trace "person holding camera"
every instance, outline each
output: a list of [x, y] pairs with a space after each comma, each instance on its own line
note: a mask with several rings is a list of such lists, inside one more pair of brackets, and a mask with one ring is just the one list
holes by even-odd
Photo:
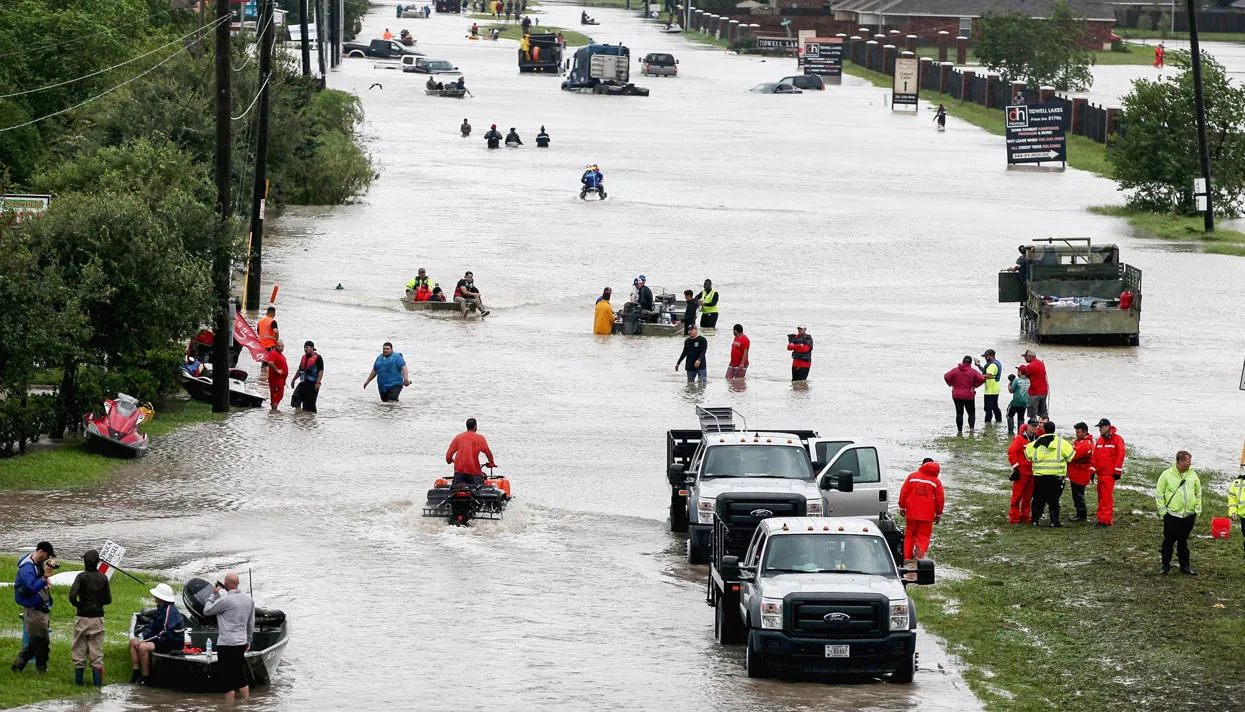
[[218, 655], [221, 679], [227, 691], [225, 695], [227, 701], [232, 702], [236, 695], [244, 699], [249, 696], [249, 684], [245, 655], [253, 638], [255, 622], [255, 605], [253, 599], [239, 588], [239, 576], [234, 572], [227, 572], [222, 583], [217, 581], [211, 595], [204, 605], [204, 614], [216, 616], [218, 633], [215, 649]]
[[35, 660], [36, 670], [41, 673], [46, 672], [50, 653], [50, 640], [49, 617], [53, 602], [46, 570], [60, 568], [52, 559], [55, 555], [53, 545], [46, 541], [42, 541], [37, 544], [35, 551], [20, 560], [14, 586], [16, 603], [23, 608], [23, 618], [27, 639], [26, 644], [18, 654], [11, 666], [12, 672], [21, 672], [31, 660]]
[[807, 334], [805, 325], [798, 325], [796, 334], [788, 334], [788, 350], [792, 352], [792, 382], [806, 381], [811, 365], [811, 352], [813, 348], [813, 338]]

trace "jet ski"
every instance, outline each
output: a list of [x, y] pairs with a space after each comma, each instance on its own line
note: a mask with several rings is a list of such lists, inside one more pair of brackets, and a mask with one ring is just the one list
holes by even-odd
[[86, 415], [84, 419], [86, 445], [90, 450], [117, 457], [137, 457], [147, 453], [148, 447], [148, 436], [138, 431], [138, 426], [148, 418], [149, 409], [142, 408], [136, 398], [119, 392], [116, 399], [105, 399], [103, 405], [103, 413], [97, 417], [93, 412]]
[[490, 474], [482, 486], [454, 485], [447, 478], [437, 478], [433, 488], [428, 491], [427, 502], [422, 511], [422, 517], [445, 518], [449, 524], [459, 526], [468, 526], [472, 519], [500, 520], [512, 498], [509, 480], [505, 476], [497, 477]]
[[[213, 381], [211, 364], [202, 363], [192, 359], [183, 364], [179, 373], [182, 385], [191, 397], [202, 402], [213, 403]], [[261, 407], [266, 399], [247, 391], [245, 385], [247, 374], [239, 369], [231, 369], [229, 381], [229, 402], [234, 407]]]

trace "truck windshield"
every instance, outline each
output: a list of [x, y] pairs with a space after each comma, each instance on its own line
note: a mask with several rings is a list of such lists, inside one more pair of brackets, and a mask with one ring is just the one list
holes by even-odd
[[884, 541], [880, 537], [843, 534], [810, 533], [806, 534], [786, 534], [771, 537], [765, 556], [763, 571], [767, 573], [849, 573], [896, 577], [893, 561]]
[[702, 470], [702, 478], [733, 477], [771, 477], [810, 480], [814, 477], [809, 459], [803, 448], [796, 446], [742, 444], [738, 445], [719, 445], [708, 448]]

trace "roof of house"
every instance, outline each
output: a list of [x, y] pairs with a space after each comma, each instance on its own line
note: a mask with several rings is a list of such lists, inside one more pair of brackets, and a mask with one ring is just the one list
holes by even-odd
[[[907, 16], [960, 17], [978, 17], [987, 12], [1005, 13], [1010, 12], [1020, 12], [1032, 17], [1047, 17], [1053, 9], [1057, 0], [843, 0], [832, 7], [836, 11]], [[1068, 6], [1075, 12], [1091, 20], [1115, 20], [1110, 4], [1094, 0], [1068, 0]]]

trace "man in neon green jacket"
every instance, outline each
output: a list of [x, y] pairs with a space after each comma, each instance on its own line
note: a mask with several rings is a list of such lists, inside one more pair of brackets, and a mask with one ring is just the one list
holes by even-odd
[[1241, 472], [1232, 482], [1228, 491], [1228, 514], [1231, 520], [1238, 523], [1241, 528], [1243, 542], [1245, 542], [1245, 472]]
[[1170, 571], [1173, 545], [1177, 551], [1180, 572], [1189, 575], [1197, 575], [1190, 567], [1188, 539], [1193, 529], [1197, 515], [1202, 511], [1202, 496], [1200, 480], [1197, 474], [1191, 467], [1191, 453], [1182, 450], [1176, 453], [1176, 463], [1161, 474], [1156, 485], [1155, 498], [1158, 514], [1162, 518], [1164, 536], [1161, 548], [1161, 563], [1160, 574], [1166, 574]]

